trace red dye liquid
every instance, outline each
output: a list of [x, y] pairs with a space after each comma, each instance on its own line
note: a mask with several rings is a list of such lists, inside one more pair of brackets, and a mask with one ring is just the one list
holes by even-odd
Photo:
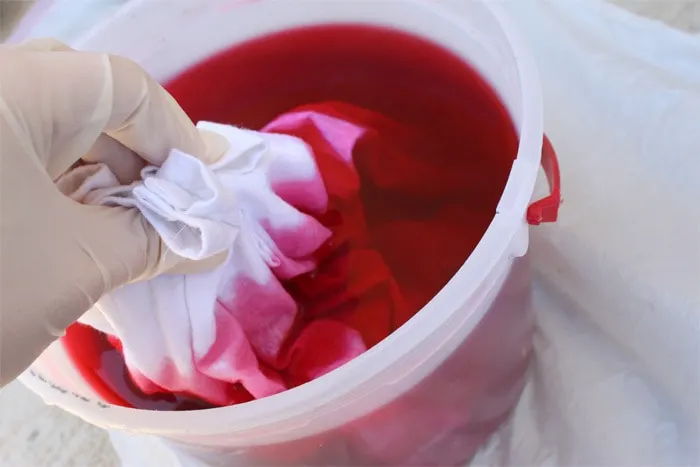
[[[279, 115], [301, 105], [329, 101], [341, 101], [383, 114], [410, 130], [411, 138], [397, 142], [398, 154], [367, 154], [361, 144], [354, 155], [363, 157], [357, 167], [361, 182], [361, 198], [372, 246], [382, 257], [409, 306], [406, 316], [392, 317], [391, 326], [366, 318], [352, 323], [381, 339], [425, 305], [459, 269], [480, 240], [493, 217], [517, 151], [517, 137], [510, 118], [495, 93], [471, 67], [442, 48], [404, 33], [373, 27], [349, 25], [305, 28], [262, 37], [228, 50], [185, 71], [165, 86], [194, 121], [206, 120], [259, 129]], [[87, 381], [106, 401], [129, 407], [160, 410], [185, 410], [207, 408], [211, 405], [183, 394], [145, 395], [131, 381], [119, 351], [102, 334], [84, 326], [73, 325], [64, 339], [67, 351]], [[242, 387], [232, 387], [236, 401], [245, 402], [252, 398]], [[431, 168], [416, 174], [415, 166]], [[302, 300], [299, 304], [303, 311], [308, 304]], [[299, 285], [291, 282], [290, 291]], [[299, 300], [301, 295], [289, 292]]]

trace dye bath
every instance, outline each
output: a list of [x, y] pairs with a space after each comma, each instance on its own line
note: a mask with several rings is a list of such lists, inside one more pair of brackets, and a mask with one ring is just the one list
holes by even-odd
[[[398, 124], [390, 129], [380, 125], [376, 129], [377, 137], [384, 140], [392, 150], [376, 152], [377, 145], [357, 145], [353, 154], [361, 183], [360, 196], [372, 248], [381, 255], [407, 304], [403, 314], [387, 316], [380, 310], [353, 321], [372, 346], [421, 309], [457, 271], [476, 246], [492, 219], [517, 152], [518, 140], [510, 117], [491, 87], [469, 65], [445, 49], [411, 35], [387, 29], [354, 25], [334, 25], [293, 30], [258, 38], [225, 51], [181, 73], [165, 86], [194, 121], [206, 120], [259, 129], [279, 115], [302, 105], [341, 102], [380, 114]], [[129, 407], [159, 410], [187, 410], [212, 407], [207, 403], [183, 394], [145, 394], [132, 383], [116, 344], [93, 329], [77, 324], [70, 328], [63, 340], [69, 354], [86, 380], [108, 402]], [[291, 280], [287, 287], [302, 311], [313, 307], [296, 282]], [[253, 398], [239, 385], [230, 388], [240, 404]], [[335, 223], [351, 222], [340, 209], [328, 214]], [[332, 167], [321, 170], [325, 183], [333, 183]], [[350, 313], [362, 311], [363, 302], [357, 302]], [[290, 381], [291, 387], [305, 381]]]

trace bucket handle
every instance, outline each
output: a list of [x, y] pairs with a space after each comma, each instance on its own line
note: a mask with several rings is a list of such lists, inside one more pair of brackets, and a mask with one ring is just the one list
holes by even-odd
[[541, 161], [542, 166], [548, 181], [550, 191], [549, 195], [539, 200], [532, 203], [528, 208], [526, 217], [527, 221], [530, 225], [538, 225], [542, 223], [551, 223], [556, 222], [558, 218], [559, 208], [562, 203], [561, 194], [559, 163], [554, 149], [549, 139], [545, 136], [543, 142]]

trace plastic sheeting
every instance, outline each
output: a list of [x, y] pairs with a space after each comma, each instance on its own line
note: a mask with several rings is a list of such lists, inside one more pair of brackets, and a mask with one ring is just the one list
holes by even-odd
[[499, 432], [474, 463], [490, 465], [697, 465], [700, 461], [697, 449], [700, 397], [700, 216], [698, 179], [700, 172], [700, 39], [631, 15], [600, 1], [571, 2], [541, 1], [507, 3], [531, 44], [540, 69], [545, 99], [545, 128], [560, 156], [564, 202], [557, 225], [532, 229], [531, 252], [536, 273], [535, 294], [538, 329], [535, 343], [536, 359], [532, 376], [511, 423]]

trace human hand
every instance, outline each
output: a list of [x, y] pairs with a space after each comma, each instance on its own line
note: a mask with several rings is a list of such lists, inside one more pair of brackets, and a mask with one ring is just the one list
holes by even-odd
[[0, 387], [19, 374], [57, 337], [106, 293], [129, 282], [146, 279], [168, 270], [190, 271], [213, 266], [220, 258], [206, 264], [194, 265], [166, 250], [159, 236], [136, 209], [81, 205], [63, 195], [54, 183], [62, 174], [79, 163], [104, 162], [123, 184], [138, 179], [139, 170], [146, 164], [161, 165], [173, 147], [205, 160], [215, 160], [225, 151], [227, 142], [212, 134], [201, 135], [173, 98], [136, 64], [124, 58], [95, 53], [77, 52], [55, 40], [35, 40], [20, 46], [0, 46]]

